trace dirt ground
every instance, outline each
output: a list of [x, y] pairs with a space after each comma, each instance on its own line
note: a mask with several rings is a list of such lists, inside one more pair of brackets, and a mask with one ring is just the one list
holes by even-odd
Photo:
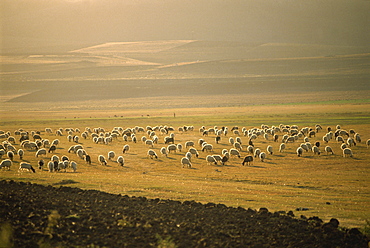
[[293, 213], [278, 212], [272, 213], [264, 208], [257, 210], [228, 207], [222, 204], [202, 204], [192, 201], [177, 201], [158, 199], [148, 199], [144, 197], [132, 197], [110, 194], [93, 190], [82, 190], [77, 188], [44, 186], [28, 183], [2, 180], [0, 183], [1, 187], [0, 200], [2, 206], [0, 210], [0, 219], [3, 231], [9, 235], [2, 240], [4, 246], [14, 244], [14, 247], [143, 247], [352, 247], [368, 247], [369, 238], [361, 234], [358, 229], [345, 229], [340, 227], [337, 220], [333, 219], [326, 223], [317, 217], [294, 217]]

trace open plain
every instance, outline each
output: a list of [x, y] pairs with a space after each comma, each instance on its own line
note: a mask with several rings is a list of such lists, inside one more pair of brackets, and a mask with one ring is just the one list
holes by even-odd
[[[365, 143], [370, 137], [370, 114], [369, 55], [364, 47], [330, 47], [288, 44], [249, 44], [195, 41], [177, 41], [129, 43], [109, 43], [68, 52], [64, 54], [6, 55], [1, 59], [0, 129], [16, 138], [14, 148], [26, 150], [23, 159], [16, 155], [10, 170], [2, 169], [0, 174], [3, 179], [58, 186], [68, 186], [101, 191], [129, 196], [222, 204], [229, 206], [256, 209], [264, 207], [271, 211], [292, 211], [295, 216], [317, 216], [326, 222], [337, 217], [342, 227], [366, 229], [369, 221], [370, 189], [368, 181], [370, 173], [370, 152]], [[273, 127], [298, 125], [298, 130], [306, 127], [314, 129], [317, 123], [324, 128], [308, 139], [313, 144], [319, 140], [321, 155], [316, 155], [309, 151], [298, 157], [296, 151], [306, 134], [287, 144], [284, 152], [278, 152], [285, 131], [278, 132], [278, 142], [274, 142], [271, 135], [267, 140], [261, 135], [253, 141], [254, 147], [266, 152], [267, 145], [271, 145], [275, 151], [262, 162], [257, 157], [249, 166], [242, 166], [243, 157], [247, 156], [249, 136], [242, 133], [222, 135], [219, 143], [215, 142], [216, 135], [212, 131], [206, 137], [198, 130], [202, 127], [209, 128], [235, 127], [261, 131]], [[36, 158], [34, 150], [22, 148], [15, 131], [21, 129], [29, 132], [38, 131], [43, 139], [60, 141], [55, 152]], [[109, 134], [117, 127], [127, 128], [144, 127], [145, 132], [136, 132], [137, 142], [123, 139], [122, 132], [108, 144], [96, 144], [90, 134], [85, 140], [80, 134], [88, 128], [103, 128]], [[194, 141], [199, 153], [199, 158], [192, 158], [192, 168], [182, 168], [180, 161], [187, 149], [161, 157], [159, 149], [165, 147], [164, 136], [174, 133], [176, 144]], [[322, 139], [330, 126], [334, 133], [338, 124], [341, 129], [360, 134], [362, 141], [351, 147], [354, 157], [343, 157], [341, 144], [333, 139], [326, 143]], [[48, 163], [52, 155], [67, 156], [78, 164], [77, 171], [55, 172], [37, 168], [37, 162], [41, 159]], [[240, 137], [242, 142], [241, 158], [233, 157], [224, 165], [208, 164], [205, 159], [207, 155], [221, 154], [222, 150], [232, 148], [229, 137]], [[147, 127], [174, 127], [167, 135], [157, 131], [158, 141], [150, 148], [141, 141], [144, 135], [148, 139]], [[79, 143], [92, 158], [92, 163], [88, 164], [68, 149]], [[106, 165], [101, 165], [97, 159], [99, 154], [107, 157], [108, 151], [115, 151], [116, 157]], [[31, 163], [36, 169], [36, 173], [17, 170], [21, 161]], [[200, 138], [213, 145], [213, 152], [201, 152]], [[76, 130], [71, 134], [81, 137], [77, 143], [67, 139], [67, 128]], [[148, 148], [156, 151], [159, 157], [153, 160], [147, 156]], [[125, 160], [124, 167], [117, 164], [116, 159], [121, 154]], [[326, 154], [323, 148], [328, 145], [333, 148], [335, 154]], [[194, 126], [192, 131], [178, 131], [183, 126]], [[56, 130], [63, 128], [63, 136], [56, 136]], [[130, 150], [123, 154], [122, 149], [128, 143]], [[45, 128], [52, 128], [52, 133], [45, 132]]]

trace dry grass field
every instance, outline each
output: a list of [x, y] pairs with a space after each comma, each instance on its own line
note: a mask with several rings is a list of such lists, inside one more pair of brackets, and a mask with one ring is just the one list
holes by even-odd
[[[363, 228], [369, 219], [370, 191], [368, 180], [370, 173], [370, 150], [366, 148], [365, 141], [370, 138], [369, 69], [368, 51], [362, 47], [344, 47], [284, 44], [249, 44], [191, 41], [170, 41], [172, 42], [112, 43], [76, 50], [66, 54], [52, 55], [48, 54], [3, 56], [1, 60], [0, 115], [0, 129], [13, 135], [15, 130], [40, 131], [43, 139], [61, 140], [54, 155], [66, 155], [79, 164], [76, 174], [70, 171], [54, 173], [37, 169], [35, 173], [17, 171], [20, 160], [16, 155], [12, 169], [0, 171], [1, 178], [55, 185], [64, 185], [86, 189], [96, 189], [113, 193], [156, 198], [222, 203], [227, 205], [255, 208], [266, 207], [271, 211], [294, 211], [295, 215], [318, 216], [326, 221], [333, 217], [338, 218], [342, 226]], [[139, 140], [147, 133], [137, 133], [138, 143], [126, 142], [120, 137], [109, 144], [95, 144], [90, 137], [78, 141], [92, 157], [92, 164], [88, 165], [74, 154], [66, 152], [73, 143], [68, 141], [66, 133], [57, 137], [54, 132], [60, 128], [79, 128], [82, 132], [87, 127], [93, 128], [102, 127], [109, 133], [115, 127], [128, 128], [166, 125], [174, 127], [175, 141], [182, 144], [189, 140], [197, 141], [201, 138], [214, 145], [214, 150], [211, 154], [220, 154], [222, 149], [231, 149], [228, 138], [239, 136], [231, 133], [216, 145], [214, 133], [204, 138], [198, 131], [200, 127], [220, 127], [261, 128], [262, 123], [269, 126], [296, 125], [300, 128], [321, 124], [323, 128], [310, 142], [321, 141], [322, 154], [318, 156], [308, 151], [298, 158], [295, 151], [303, 138], [288, 144], [284, 154], [278, 151], [283, 133], [279, 133], [279, 143], [259, 137], [254, 141], [255, 147], [265, 151], [268, 144], [276, 151], [263, 162], [256, 159], [251, 166], [241, 166], [242, 158], [232, 158], [225, 166], [208, 165], [204, 159], [208, 153], [200, 152], [199, 158], [192, 159], [193, 169], [182, 168], [180, 162], [186, 151], [182, 150], [168, 156], [150, 160], [146, 154], [149, 148]], [[346, 130], [353, 129], [361, 135], [362, 141], [352, 148], [354, 154], [352, 158], [344, 158], [337, 142], [332, 140], [328, 143], [334, 150], [335, 155], [325, 154], [322, 139], [328, 126], [334, 128], [337, 124]], [[107, 166], [100, 165], [97, 160], [99, 154], [106, 156], [110, 150], [125, 157], [125, 164], [123, 168], [114, 161], [109, 161]], [[38, 159], [34, 151], [26, 150], [23, 160], [36, 166]], [[153, 148], [159, 155], [159, 149], [164, 146], [163, 136], [158, 133], [159, 141]], [[193, 125], [195, 131], [179, 132], [178, 126]], [[246, 145], [248, 138], [240, 134], [243, 144], [242, 157], [247, 156]], [[127, 143], [131, 148], [127, 154], [122, 154], [122, 147]], [[52, 154], [48, 154], [41, 158], [48, 162]], [[44, 133], [47, 127], [53, 129], [53, 134]], [[19, 137], [15, 136], [17, 141], [14, 146], [19, 149]]]

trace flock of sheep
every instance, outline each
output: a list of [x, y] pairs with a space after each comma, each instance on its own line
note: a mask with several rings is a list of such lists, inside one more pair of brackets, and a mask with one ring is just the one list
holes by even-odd
[[[13, 132], [7, 131], [0, 131], [0, 160], [4, 156], [8, 157], [0, 162], [0, 169], [10, 169], [13, 165], [14, 156], [19, 156], [19, 171], [24, 170], [36, 172], [35, 167], [43, 171], [44, 165], [49, 172], [54, 172], [70, 170], [76, 172], [78, 163], [69, 159], [69, 154], [74, 153], [83, 163], [92, 164], [92, 158], [82, 145], [89, 140], [95, 144], [111, 145], [119, 139], [126, 143], [118, 155], [113, 151], [109, 149], [106, 156], [102, 154], [97, 156], [96, 161], [101, 165], [107, 165], [109, 161], [114, 161], [121, 166], [125, 165], [124, 157], [130, 150], [129, 142], [136, 143], [142, 143], [149, 159], [158, 159], [159, 155], [165, 158], [172, 153], [179, 153], [184, 154], [180, 161], [181, 166], [191, 168], [193, 159], [203, 156], [208, 165], [225, 165], [233, 156], [242, 159], [241, 165], [251, 165], [256, 158], [263, 162], [266, 158], [275, 152], [273, 146], [257, 147], [254, 142], [259, 139], [277, 143], [281, 154], [289, 145], [296, 146], [296, 155], [300, 157], [309, 152], [315, 155], [320, 155], [322, 147], [326, 154], [334, 154], [333, 149], [328, 144], [340, 146], [344, 157], [353, 157], [352, 147], [362, 142], [360, 134], [353, 129], [345, 130], [338, 125], [334, 129], [327, 127], [325, 131], [319, 123], [313, 127], [306, 127], [300, 128], [296, 125], [290, 125], [268, 126], [264, 124], [260, 127], [248, 128], [235, 126], [231, 128], [225, 127], [201, 127], [198, 131], [192, 126], [181, 126], [176, 129], [170, 126], [141, 127], [137, 126], [132, 128], [114, 127], [111, 131], [107, 131], [103, 128], [91, 128], [87, 127], [82, 131], [77, 128], [60, 128], [54, 131], [50, 127], [42, 131], [29, 131], [20, 129]], [[189, 140], [182, 143], [178, 142], [183, 133], [198, 132], [200, 137], [197, 141]], [[68, 149], [68, 153], [61, 156], [54, 154], [60, 145], [65, 142], [72, 143]], [[223, 140], [227, 140], [229, 149], [223, 149], [219, 154], [215, 154], [214, 146]], [[33, 153], [38, 160], [36, 166], [24, 160], [25, 153]], [[42, 136], [56, 137], [51, 141]], [[370, 147], [370, 138], [365, 144]], [[43, 159], [48, 159], [47, 163]]]

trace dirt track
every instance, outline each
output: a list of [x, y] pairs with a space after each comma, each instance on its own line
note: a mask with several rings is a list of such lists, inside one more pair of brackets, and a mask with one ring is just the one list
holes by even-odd
[[0, 222], [4, 229], [4, 223], [11, 224], [13, 231], [13, 241], [14, 247], [37, 247], [43, 245], [51, 247], [156, 247], [161, 245], [169, 247], [221, 247], [368, 247], [369, 238], [365, 237], [356, 229], [345, 229], [338, 226], [339, 222], [333, 218], [329, 223], [324, 223], [317, 217], [293, 217], [291, 213], [272, 213], [263, 208], [258, 211], [250, 209], [228, 207], [224, 205], [211, 203], [203, 204], [192, 201], [183, 202], [157, 199], [147, 199], [143, 197], [132, 197], [110, 194], [93, 190], [82, 190], [77, 188], [44, 186], [30, 183], [20, 183], [2, 180], [0, 184], [1, 189], [0, 198]]

